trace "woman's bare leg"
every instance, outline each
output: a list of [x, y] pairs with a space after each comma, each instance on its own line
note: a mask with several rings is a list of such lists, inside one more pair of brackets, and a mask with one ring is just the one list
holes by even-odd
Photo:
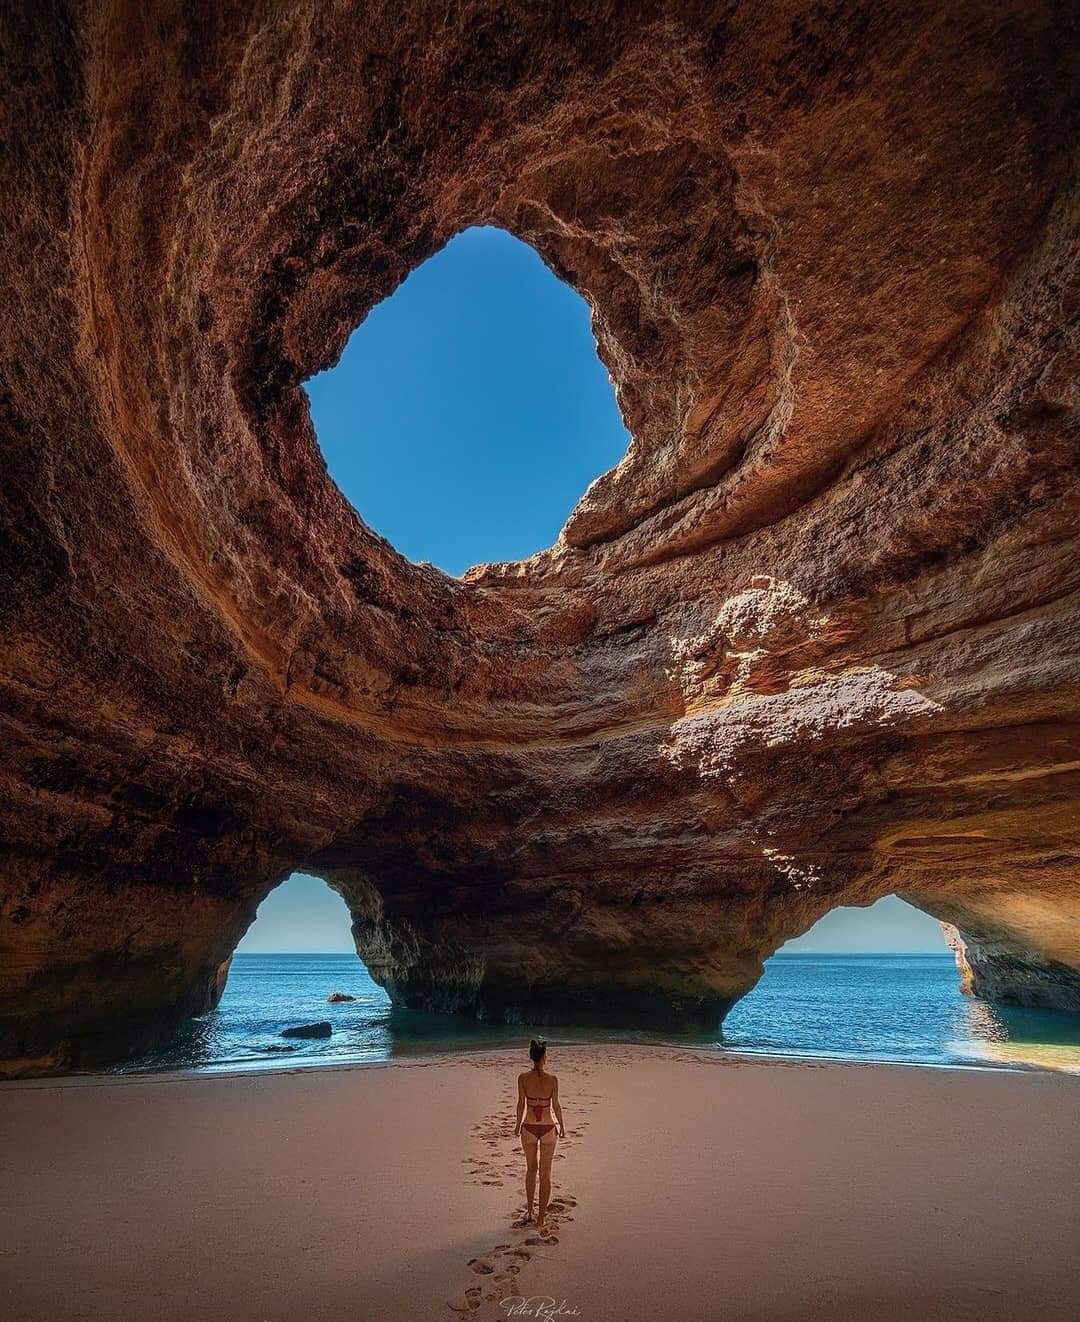
[[553, 1158], [556, 1146], [556, 1140], [554, 1132], [545, 1137], [548, 1141], [540, 1141], [539, 1146], [539, 1205], [537, 1221], [538, 1226], [542, 1228], [545, 1223], [546, 1210], [550, 1199], [551, 1189], [551, 1171]]
[[525, 1184], [528, 1220], [532, 1218], [538, 1166], [538, 1149], [540, 1145], [536, 1137], [522, 1129], [521, 1140], [527, 1163], [526, 1170]]

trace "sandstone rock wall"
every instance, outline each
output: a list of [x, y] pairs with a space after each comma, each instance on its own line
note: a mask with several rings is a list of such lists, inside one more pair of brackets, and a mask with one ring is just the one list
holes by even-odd
[[[17, 7], [2, 23], [6, 122], [0, 423], [0, 1052], [13, 1072], [95, 1063], [147, 1044], [214, 1000], [222, 967], [264, 895], [294, 868], [325, 875], [349, 900], [361, 955], [404, 1003], [493, 1014], [714, 1022], [759, 977], [762, 960], [833, 907], [897, 892], [959, 929], [973, 990], [1035, 1004], [1079, 1006], [1076, 225], [1074, 28], [1056, 4], [764, 5], [249, 4], [206, 8], [101, 1]], [[522, 237], [585, 296], [633, 440], [625, 460], [586, 491], [554, 548], [521, 564], [479, 566], [459, 581], [407, 562], [365, 526], [325, 473], [301, 382], [332, 363], [366, 312], [458, 230], [494, 222]]]

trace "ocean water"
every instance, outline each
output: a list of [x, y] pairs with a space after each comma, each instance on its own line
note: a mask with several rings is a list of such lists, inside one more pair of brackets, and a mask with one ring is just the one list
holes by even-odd
[[[676, 1038], [643, 1032], [564, 1028], [544, 1030], [551, 1041], [674, 1041], [745, 1054], [890, 1061], [939, 1066], [988, 1065], [1080, 1071], [1080, 1016], [998, 1007], [960, 996], [955, 965], [950, 955], [793, 955], [774, 956], [758, 986], [731, 1010], [720, 1032]], [[173, 1069], [228, 1070], [384, 1062], [411, 1054], [523, 1043], [531, 1034], [529, 1026], [505, 1026], [395, 1009], [354, 954], [240, 954], [234, 958], [225, 992], [216, 1011], [187, 1023], [167, 1047], [116, 1069], [123, 1073]], [[280, 1033], [287, 1026], [326, 1020], [334, 1026], [331, 1038], [286, 1040]], [[337, 990], [355, 997], [354, 1001], [329, 1005], [326, 997]]]

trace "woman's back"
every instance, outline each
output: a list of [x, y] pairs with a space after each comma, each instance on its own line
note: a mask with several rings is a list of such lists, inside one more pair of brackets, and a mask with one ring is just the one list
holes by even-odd
[[550, 1120], [548, 1109], [557, 1091], [557, 1077], [531, 1068], [519, 1076], [519, 1087], [523, 1089], [528, 1110], [529, 1121], [533, 1124]]
[[555, 1075], [531, 1069], [519, 1075], [519, 1083], [524, 1089], [526, 1097], [529, 1102], [538, 1101], [550, 1102], [557, 1087], [557, 1079]]

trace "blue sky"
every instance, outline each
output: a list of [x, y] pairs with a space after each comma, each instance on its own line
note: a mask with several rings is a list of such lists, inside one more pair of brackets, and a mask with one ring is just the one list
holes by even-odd
[[256, 919], [236, 949], [242, 953], [296, 952], [313, 953], [347, 953], [355, 950], [350, 931], [351, 921], [344, 900], [320, 879], [300, 874], [295, 874], [267, 896], [259, 908]]
[[477, 562], [518, 559], [550, 546], [588, 483], [619, 461], [628, 443], [608, 375], [596, 354], [586, 302], [550, 272], [531, 248], [502, 231], [487, 227], [467, 230], [419, 268], [353, 332], [339, 365], [307, 382], [313, 420], [330, 472], [365, 521], [413, 561], [428, 560], [455, 576]]
[[[606, 371], [597, 359], [584, 300], [555, 278], [529, 247], [495, 228], [467, 230], [421, 267], [354, 332], [338, 366], [307, 383], [315, 426], [332, 476], [365, 520], [413, 560], [429, 560], [455, 575], [479, 561], [521, 558], [550, 545], [588, 482], [620, 460], [627, 443]], [[345, 902], [320, 880], [296, 875], [266, 898], [240, 951], [352, 951]], [[938, 924], [898, 900], [889, 898], [866, 910], [838, 909], [789, 950], [943, 950]]]

